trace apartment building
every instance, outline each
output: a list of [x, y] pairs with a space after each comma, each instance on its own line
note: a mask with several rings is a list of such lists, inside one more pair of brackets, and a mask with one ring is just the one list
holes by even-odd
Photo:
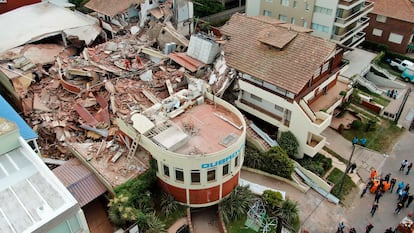
[[228, 37], [224, 47], [224, 55], [228, 66], [235, 69], [239, 78], [237, 80], [238, 98], [235, 102], [237, 107], [273, 126], [278, 133], [290, 130], [296, 137], [299, 143], [299, 159], [304, 155], [313, 156], [325, 145], [326, 139], [320, 133], [330, 125], [333, 110], [349, 97], [352, 91], [348, 81], [340, 79], [339, 75], [348, 65], [342, 61], [344, 50], [332, 42], [309, 34], [302, 28], [284, 23], [278, 20], [263, 16], [250, 17], [236, 13], [220, 30], [222, 34]]
[[414, 2], [410, 0], [400, 0], [396, 1], [380, 0], [369, 0], [375, 3], [374, 10], [370, 13], [368, 15], [370, 19], [370, 25], [364, 30], [367, 34], [367, 40], [382, 44], [387, 45], [389, 50], [398, 53], [410, 53], [414, 52], [413, 38], [414, 28]]
[[262, 15], [267, 16], [289, 23], [311, 29], [313, 30], [312, 35], [332, 40], [333, 42], [350, 47], [355, 47], [362, 43], [365, 39], [365, 34], [363, 31], [369, 24], [369, 19], [366, 15], [373, 10], [373, 3], [363, 0], [273, 0], [247, 0], [246, 5], [246, 12], [248, 16], [253, 16]]

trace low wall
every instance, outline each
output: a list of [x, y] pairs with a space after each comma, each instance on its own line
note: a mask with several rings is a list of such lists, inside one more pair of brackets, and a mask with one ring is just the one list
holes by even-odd
[[262, 175], [278, 180], [286, 183], [298, 190], [304, 193], [308, 191], [311, 188], [307, 186], [306, 187], [299, 184], [291, 180], [289, 180], [285, 178], [268, 173], [257, 169], [250, 168], [243, 166], [242, 169], [247, 171]]

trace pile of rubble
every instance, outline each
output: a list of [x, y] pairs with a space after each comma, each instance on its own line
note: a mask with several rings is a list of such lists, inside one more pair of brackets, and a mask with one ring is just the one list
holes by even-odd
[[[119, 126], [115, 119], [119, 118], [131, 124], [131, 116], [136, 113], [151, 112], [151, 106], [158, 103], [164, 111], [172, 111], [183, 102], [179, 98], [171, 96], [175, 93], [182, 95], [190, 95], [188, 91], [181, 92], [197, 77], [209, 83], [212, 90], [216, 95], [222, 95], [234, 76], [228, 69], [222, 55], [213, 66], [207, 66], [215, 61], [219, 54], [218, 46], [205, 62], [196, 59], [202, 48], [203, 41], [191, 43], [193, 39], [208, 38], [208, 43], [215, 43], [211, 36], [191, 36], [190, 42], [183, 36], [178, 34], [170, 24], [153, 21], [148, 23], [149, 27], [143, 28], [135, 35], [129, 33], [93, 47], [85, 48], [77, 56], [74, 49], [54, 45], [53, 53], [49, 53], [47, 61], [39, 62], [29, 56], [26, 52], [31, 49], [45, 49], [48, 45], [27, 45], [19, 49], [9, 51], [0, 57], [0, 67], [4, 72], [17, 73], [20, 79], [11, 79], [21, 101], [21, 106], [26, 120], [39, 135], [38, 142], [42, 156], [54, 159], [67, 160], [72, 157], [75, 150], [84, 155], [86, 160], [94, 164], [95, 168], [105, 170], [99, 172], [115, 186], [136, 175], [149, 166], [149, 156], [145, 151], [137, 152], [140, 156], [126, 156], [131, 150], [130, 143], [120, 135]], [[190, 46], [189, 52], [185, 53], [187, 46]]]

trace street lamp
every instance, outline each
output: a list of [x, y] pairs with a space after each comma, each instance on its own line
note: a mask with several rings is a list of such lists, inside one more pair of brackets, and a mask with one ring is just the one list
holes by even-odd
[[347, 166], [343, 174], [340, 185], [338, 195], [340, 196], [342, 192], [343, 185], [345, 177], [347, 172], [350, 167], [352, 158], [355, 150], [355, 145], [358, 144], [359, 139], [356, 137], [354, 137], [352, 143], [352, 151], [350, 156], [348, 162]]

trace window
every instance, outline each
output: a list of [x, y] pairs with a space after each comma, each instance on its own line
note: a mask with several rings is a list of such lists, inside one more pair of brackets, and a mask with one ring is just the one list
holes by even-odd
[[165, 176], [169, 177], [170, 175], [169, 171], [169, 167], [168, 166], [164, 164], [163, 166], [164, 174]]
[[306, 2], [305, 4], [307, 5], [305, 7], [306, 11], [310, 11], [310, 7], [309, 3]]
[[329, 27], [327, 26], [322, 25], [314, 23], [312, 23], [312, 29], [323, 32], [328, 33], [329, 31]]
[[372, 34], [376, 36], [380, 36], [381, 37], [382, 36], [382, 32], [384, 32], [380, 29], [378, 29], [374, 28], [372, 32]]
[[198, 170], [192, 170], [191, 173], [191, 181], [194, 185], [194, 183], [198, 183], [199, 185], [200, 181], [200, 171]]
[[272, 0], [265, 0], [265, 2], [272, 3], [274, 1]]
[[235, 167], [238, 167], [239, 163], [239, 156], [236, 156], [235, 159]]
[[223, 167], [222, 176], [225, 176], [229, 174], [229, 164], [225, 164]]
[[214, 169], [210, 170], [208, 170], [207, 173], [207, 180], [208, 182], [215, 181], [216, 179], [216, 170]]
[[263, 99], [253, 94], [250, 94], [250, 95], [252, 99], [257, 101], [259, 102], [263, 101], [261, 100]]
[[271, 16], [272, 14], [272, 12], [267, 10], [264, 10], [263, 13], [264, 16]]
[[328, 61], [323, 65], [322, 69], [322, 73], [326, 72], [329, 68], [330, 62]]
[[381, 15], [377, 15], [376, 17], [376, 21], [379, 22], [385, 23], [387, 18], [386, 16]]
[[297, 8], [298, 7], [298, 3], [297, 0], [294, 0], [293, 3], [293, 8]]
[[158, 171], [158, 163], [156, 159], [154, 159], [155, 167], [157, 173]]
[[401, 43], [403, 39], [403, 35], [401, 35], [394, 33], [390, 33], [388, 40], [389, 41], [394, 43], [401, 44]]
[[276, 111], [281, 112], [283, 112], [284, 108], [277, 105], [274, 106]]
[[287, 6], [288, 8], [289, 4], [289, 0], [280, 0], [280, 4], [283, 6]]
[[325, 14], [328, 15], [332, 15], [333, 10], [328, 8], [317, 6], [314, 7], [314, 12], [317, 13]]
[[279, 20], [286, 22], [288, 21], [288, 17], [284, 15], [279, 14]]
[[295, 18], [292, 17], [291, 20], [291, 24], [295, 24]]
[[183, 183], [184, 179], [184, 174], [182, 169], [178, 168], [176, 168], [175, 171], [175, 175], [176, 181], [182, 181]]

